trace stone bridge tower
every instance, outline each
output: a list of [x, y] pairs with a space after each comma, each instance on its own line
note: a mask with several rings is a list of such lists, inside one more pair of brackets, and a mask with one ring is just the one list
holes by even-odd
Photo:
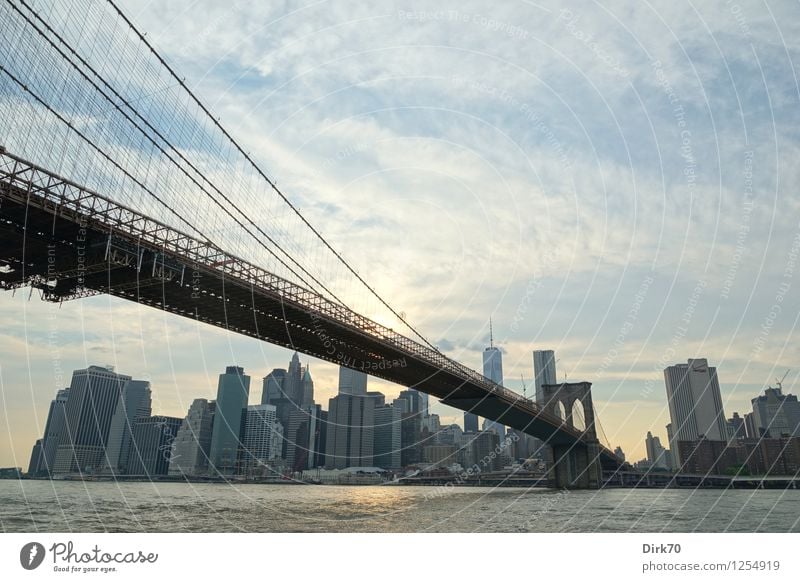
[[562, 418], [563, 423], [576, 429], [572, 410], [577, 402], [582, 408], [584, 421], [583, 440], [572, 444], [556, 444], [552, 445], [553, 455], [552, 479], [556, 487], [574, 489], [596, 489], [602, 487], [602, 469], [599, 456], [600, 450], [597, 436], [590, 382], [567, 383], [542, 385], [543, 406], [546, 411]]

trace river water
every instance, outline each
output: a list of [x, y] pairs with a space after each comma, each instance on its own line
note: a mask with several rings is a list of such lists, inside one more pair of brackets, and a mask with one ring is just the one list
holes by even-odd
[[515, 488], [449, 488], [400, 486], [307, 486], [252, 484], [28, 481], [0, 480], [0, 529], [7, 532], [469, 532], [800, 532], [800, 490], [694, 490], [616, 489], [562, 492], [551, 490]]

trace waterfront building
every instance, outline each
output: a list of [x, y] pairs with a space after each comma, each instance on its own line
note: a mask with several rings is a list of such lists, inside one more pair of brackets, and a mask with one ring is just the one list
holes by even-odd
[[182, 423], [182, 418], [163, 416], [138, 417], [134, 420], [131, 435], [130, 453], [127, 462], [126, 471], [128, 475], [152, 477], [167, 475], [169, 467], [173, 441]]
[[437, 467], [448, 467], [457, 463], [457, 448], [453, 445], [445, 445], [434, 444], [423, 447], [423, 461]]
[[[340, 383], [340, 393], [329, 400], [328, 423], [325, 466], [329, 468], [340, 469], [351, 467], [368, 467], [373, 465], [374, 428], [376, 399], [367, 395], [365, 391], [359, 395], [341, 392], [342, 385]], [[353, 388], [352, 384], [348, 386], [348, 392]]]
[[100, 471], [104, 464], [106, 448], [112, 420], [125, 385], [132, 377], [115, 373], [113, 367], [88, 366], [88, 368], [74, 371], [64, 407], [65, 426], [60, 436], [54, 462], [53, 473], [59, 475], [74, 473], [94, 474]]
[[297, 409], [290, 413], [287, 427], [284, 432], [284, 439], [287, 444], [286, 464], [294, 472], [304, 471], [325, 465], [325, 453], [328, 424], [328, 412], [322, 410], [322, 406], [314, 404], [305, 408]]
[[386, 405], [375, 408], [374, 444], [373, 449], [375, 466], [386, 469], [400, 468], [402, 461], [401, 453], [402, 445], [402, 413], [401, 409], [392, 405]]
[[213, 417], [216, 406], [216, 402], [201, 398], [193, 401], [174, 439], [169, 468], [169, 475], [181, 475], [191, 477], [201, 476], [207, 474], [213, 424]]
[[724, 442], [728, 441], [726, 425], [716, 368], [709, 366], [706, 358], [688, 359], [688, 364], [679, 364], [667, 367], [664, 371], [665, 382], [672, 428], [670, 447], [677, 456], [677, 464], [682, 465], [685, 460], [681, 455], [682, 448], [675, 446], [676, 441], [693, 442], [702, 439]]
[[66, 430], [65, 406], [68, 398], [69, 388], [57, 391], [56, 397], [51, 402], [46, 421], [44, 433], [40, 443], [40, 447], [37, 455], [32, 457], [29, 467], [28, 475], [40, 477], [52, 475], [54, 467], [57, 449]]
[[250, 382], [250, 377], [245, 374], [243, 368], [236, 366], [228, 366], [224, 374], [220, 374], [219, 378], [209, 455], [210, 465], [214, 472], [227, 475], [233, 474], [236, 470], [239, 450], [241, 444], [240, 437], [244, 410], [247, 406]]
[[243, 411], [243, 426], [240, 453], [239, 471], [249, 476], [270, 476], [274, 474], [272, 467], [276, 459], [280, 458], [281, 446], [284, 435], [283, 425], [277, 420], [277, 411], [274, 405], [249, 405]]
[[746, 438], [746, 434], [745, 419], [741, 417], [738, 412], [734, 412], [731, 418], [726, 421], [726, 426], [728, 433], [728, 440], [733, 441], [744, 438]]
[[646, 443], [647, 460], [649, 461], [651, 468], [655, 469], [666, 470], [670, 467], [667, 450], [662, 445], [658, 436], [653, 436], [651, 432], [648, 430], [645, 445]]
[[763, 394], [751, 400], [753, 412], [753, 422], [755, 430], [755, 436], [761, 436], [773, 438], [800, 436], [800, 405], [796, 396], [789, 394], [784, 395], [780, 386], [776, 388], [768, 387]]
[[150, 382], [130, 379], [124, 386], [113, 417], [109, 431], [108, 444], [106, 452], [103, 473], [111, 475], [122, 475], [126, 473], [132, 440], [132, 429], [136, 419], [152, 415], [151, 404], [151, 393]]

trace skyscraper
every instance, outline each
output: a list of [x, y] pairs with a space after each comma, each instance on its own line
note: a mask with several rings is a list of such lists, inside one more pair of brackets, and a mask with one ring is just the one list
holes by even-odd
[[326, 446], [326, 467], [340, 469], [350, 467], [364, 467], [373, 466], [374, 424], [375, 405], [376, 399], [366, 395], [357, 395], [341, 393], [329, 401], [327, 441]]
[[647, 458], [652, 468], [665, 470], [669, 468], [669, 461], [667, 452], [661, 444], [659, 437], [653, 435], [649, 430], [646, 437], [646, 446]]
[[34, 476], [50, 476], [53, 472], [58, 447], [66, 428], [65, 406], [68, 398], [69, 388], [58, 390], [55, 400], [51, 401], [45, 426], [44, 434], [40, 444], [40, 450], [36, 460], [36, 466], [29, 466], [29, 475]]
[[553, 350], [533, 350], [533, 361], [535, 385], [535, 398], [537, 403], [543, 404], [544, 397], [542, 387], [545, 384], [556, 384], [557, 380], [555, 355]]
[[[483, 350], [483, 375], [497, 384], [503, 385], [502, 353], [499, 348], [492, 345]], [[483, 430], [491, 430], [495, 432], [501, 440], [505, 437], [505, 427], [502, 423], [486, 419], [484, 419]]]
[[683, 462], [677, 442], [696, 441], [703, 437], [708, 440], [719, 441], [727, 441], [727, 431], [716, 368], [709, 366], [706, 358], [688, 359], [688, 364], [679, 364], [667, 367], [664, 372], [670, 415], [672, 434], [670, 448], [679, 467]]
[[420, 411], [423, 417], [423, 418], [427, 418], [430, 414], [429, 405], [429, 394], [425, 393], [426, 392], [417, 391], [419, 395], [420, 401]]
[[290, 441], [290, 416], [296, 412], [305, 410], [314, 405], [314, 385], [309, 366], [302, 366], [297, 351], [292, 356], [288, 369], [276, 368], [263, 379], [263, 389], [261, 403], [275, 405], [277, 412], [277, 419], [284, 428], [284, 435], [281, 442], [281, 457], [286, 458], [289, 453]]
[[277, 419], [276, 407], [272, 405], [250, 405], [245, 409], [242, 436], [242, 445], [240, 451], [240, 468], [245, 474], [253, 476], [266, 476], [273, 475], [272, 465], [275, 459], [280, 457], [281, 446], [283, 439], [283, 426]]
[[477, 415], [469, 412], [464, 412], [464, 432], [478, 432], [479, 426], [479, 419]]
[[88, 368], [74, 371], [65, 407], [65, 429], [61, 435], [57, 449], [54, 466], [54, 474], [85, 473], [96, 473], [103, 467], [111, 422], [124, 387], [132, 377], [115, 373], [112, 367], [89, 366]]
[[401, 467], [401, 433], [402, 413], [400, 408], [390, 405], [376, 408], [375, 413], [374, 446], [374, 465], [381, 468], [390, 469]]
[[367, 375], [365, 373], [340, 366], [339, 371], [339, 386], [338, 390], [339, 394], [356, 395], [365, 395], [367, 391]]
[[271, 404], [275, 405], [278, 400], [284, 398], [283, 388], [283, 384], [287, 374], [286, 369], [276, 368], [269, 374], [263, 378], [263, 384], [261, 404]]
[[768, 387], [763, 394], [751, 400], [753, 411], [753, 420], [756, 431], [759, 437], [778, 438], [785, 436], [800, 436], [800, 405], [796, 396], [790, 394], [784, 395], [780, 385], [776, 388]]
[[322, 410], [321, 405], [312, 405], [303, 409], [294, 410], [289, 416], [288, 426], [284, 431], [284, 437], [287, 444], [286, 463], [295, 472], [322, 466], [325, 464], [325, 453], [328, 413]]
[[103, 472], [113, 475], [125, 474], [132, 440], [132, 430], [135, 419], [152, 415], [150, 383], [146, 381], [130, 380], [124, 385], [122, 394], [118, 402], [109, 431], [108, 444]]
[[746, 438], [745, 420], [740, 416], [738, 412], [734, 412], [731, 418], [727, 420], [727, 424], [729, 440], [734, 441], [740, 439]]
[[33, 477], [38, 476], [42, 462], [42, 451], [43, 439], [37, 439], [32, 450], [31, 455], [29, 460], [28, 471], [27, 473], [29, 477]]
[[400, 408], [402, 413], [411, 413], [415, 415], [421, 416], [421, 412], [422, 402], [419, 396], [419, 391], [409, 389], [401, 391], [395, 400], [394, 405]]
[[303, 370], [299, 359], [299, 355], [296, 351], [292, 357], [288, 367], [286, 376], [283, 381], [283, 392], [284, 396], [297, 406], [302, 405], [303, 399]]
[[132, 475], [146, 476], [150, 478], [157, 476], [164, 476], [168, 474], [173, 441], [183, 420], [177, 417], [159, 416], [149, 416], [134, 419], [131, 437], [130, 453], [127, 462], [127, 474]]
[[181, 425], [173, 442], [173, 450], [170, 458], [169, 475], [198, 476], [208, 474], [208, 462], [212, 433], [214, 412], [216, 407], [216, 402], [200, 398], [193, 401]]
[[235, 366], [228, 366], [224, 374], [220, 374], [218, 385], [210, 451], [210, 465], [217, 472], [221, 474], [231, 474], [235, 472], [237, 464], [243, 413], [248, 401], [250, 377], [244, 374], [243, 368]]
[[304, 409], [314, 405], [314, 383], [310, 373], [310, 366], [306, 365], [302, 370], [301, 391], [302, 397], [299, 403], [300, 407]]

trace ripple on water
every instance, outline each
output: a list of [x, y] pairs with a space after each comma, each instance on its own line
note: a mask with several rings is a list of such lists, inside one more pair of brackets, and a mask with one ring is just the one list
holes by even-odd
[[4, 531], [222, 532], [423, 532], [552, 532], [703, 531], [800, 531], [800, 491], [762, 491], [620, 490], [559, 492], [542, 490], [449, 488], [444, 491], [427, 487], [291, 487], [283, 485], [240, 485], [165, 483], [84, 483], [33, 481], [0, 481], [0, 522]]

